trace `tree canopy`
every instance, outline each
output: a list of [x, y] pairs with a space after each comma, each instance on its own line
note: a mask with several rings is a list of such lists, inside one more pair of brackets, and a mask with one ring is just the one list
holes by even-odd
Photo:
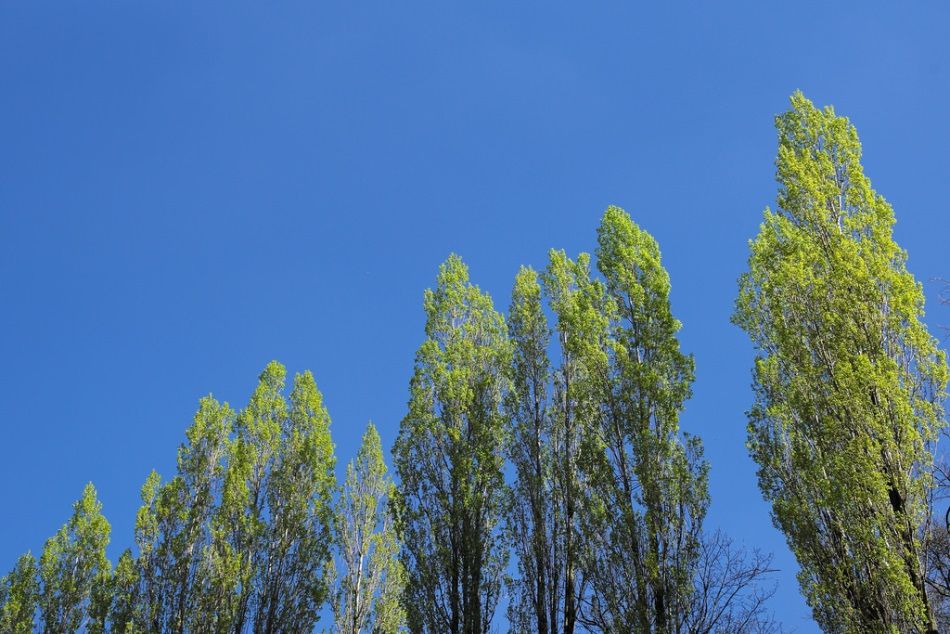
[[[199, 400], [170, 477], [147, 474], [130, 543], [113, 563], [106, 554], [112, 532], [92, 483], [86, 485], [65, 524], [47, 540], [38, 558], [27, 551], [0, 580], [0, 634], [145, 633], [277, 634], [324, 630], [348, 634], [486, 634], [505, 628], [518, 633], [766, 634], [784, 631], [771, 614], [772, 555], [748, 548], [708, 524], [710, 472], [701, 437], [681, 430], [681, 419], [704, 368], [683, 347], [660, 243], [622, 208], [609, 206], [600, 220], [592, 253], [550, 249], [545, 266], [517, 270], [506, 314], [473, 279], [460, 256], [450, 254], [421, 298], [425, 321], [389, 466], [379, 430], [371, 423], [339, 479], [329, 411], [310, 371], [292, 376], [277, 360], [266, 364], [243, 408], [206, 396]], [[747, 417], [747, 447], [756, 464], [760, 490], [799, 565], [799, 585], [818, 625], [828, 634], [935, 634], [950, 628], [950, 467], [935, 458], [939, 438], [948, 436], [944, 407], [949, 371], [944, 353], [924, 322], [924, 295], [893, 235], [895, 212], [864, 175], [857, 132], [849, 120], [794, 93], [789, 110], [776, 117], [778, 196], [749, 247], [748, 270], [740, 277], [733, 321], [748, 334], [755, 349], [752, 404]], [[703, 429], [708, 420], [686, 420], [691, 429]]]
[[754, 369], [755, 402], [749, 413], [749, 448], [759, 467], [759, 485], [801, 566], [800, 585], [818, 623], [828, 632], [937, 632], [926, 590], [921, 529], [928, 521], [934, 444], [946, 423], [942, 406], [948, 374], [945, 355], [923, 324], [924, 292], [906, 267], [907, 255], [893, 240], [894, 211], [862, 172], [860, 143], [853, 124], [830, 108], [819, 109], [797, 92], [788, 111], [778, 117], [777, 210], [767, 210], [758, 236], [750, 244], [749, 271], [742, 276], [734, 320], [749, 334], [758, 351]]

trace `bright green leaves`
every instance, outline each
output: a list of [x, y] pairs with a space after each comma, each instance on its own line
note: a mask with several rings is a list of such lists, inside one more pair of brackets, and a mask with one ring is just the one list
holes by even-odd
[[[698, 439], [680, 436], [678, 420], [693, 381], [693, 359], [681, 352], [676, 335], [681, 325], [671, 315], [669, 299], [670, 283], [655, 239], [637, 226], [623, 210], [612, 206], [605, 213], [598, 231], [597, 265], [603, 279], [601, 335], [597, 338], [605, 362], [593, 365], [597, 416], [590, 431], [600, 449], [592, 455], [588, 480], [592, 511], [585, 524], [589, 556], [587, 576], [593, 596], [588, 601], [587, 617], [602, 631], [679, 631], [690, 615], [694, 576], [699, 562], [702, 525], [708, 503], [707, 468]], [[617, 578], [630, 579], [632, 583], [617, 585]]]
[[647, 319], [651, 310], [661, 311], [660, 320], [667, 324], [675, 331], [676, 327], [670, 320], [668, 300], [670, 285], [668, 274], [662, 266], [658, 244], [652, 236], [637, 226], [626, 212], [617, 207], [611, 206], [606, 210], [598, 230], [598, 247], [597, 252], [598, 268], [604, 276], [609, 292], [614, 299], [621, 302], [619, 309], [631, 311], [630, 319], [640, 321]]
[[603, 283], [591, 279], [589, 255], [582, 252], [574, 262], [562, 251], [550, 250], [548, 266], [542, 275], [542, 288], [555, 317], [554, 330], [562, 358], [552, 374], [550, 417], [550, 429], [547, 440], [551, 461], [551, 503], [555, 523], [553, 537], [556, 555], [550, 563], [553, 582], [563, 577], [562, 587], [548, 607], [550, 627], [557, 628], [560, 621], [565, 632], [574, 632], [581, 611], [585, 578], [590, 570], [586, 560], [589, 552], [585, 532], [594, 516], [599, 514], [598, 501], [591, 496], [590, 480], [601, 474], [603, 444], [595, 432], [608, 361], [607, 329], [615, 307], [607, 300]]
[[[247, 408], [239, 413], [209, 397], [203, 398], [178, 453], [177, 476], [164, 483], [153, 470], [141, 489], [142, 505], [136, 518], [135, 541], [137, 552], [124, 551], [113, 574], [105, 552], [110, 530], [91, 484], [87, 486], [69, 521], [46, 544], [39, 565], [27, 554], [0, 584], [0, 628], [5, 632], [32, 632], [38, 610], [44, 632], [171, 632], [312, 631], [328, 590], [324, 572], [331, 558], [335, 463], [328, 416], [311, 374], [296, 375], [289, 399], [283, 395], [285, 369], [275, 362], [267, 366]], [[391, 605], [386, 604], [387, 623], [397, 618]], [[385, 548], [394, 551], [391, 535]]]
[[658, 246], [654, 238], [637, 226], [624, 211], [611, 206], [605, 213], [598, 231], [598, 268], [604, 277], [609, 298], [616, 310], [616, 316], [612, 326], [612, 347], [621, 376], [644, 394], [649, 396], [662, 411], [657, 412], [655, 433], [672, 438], [677, 433], [679, 412], [690, 395], [694, 364], [691, 356], [681, 354], [676, 336], [681, 324], [671, 315], [669, 296], [670, 288], [669, 276], [662, 265]]
[[[425, 337], [416, 354], [408, 405], [393, 452], [398, 488], [388, 476], [378, 433], [371, 425], [340, 489], [337, 485], [330, 419], [311, 373], [289, 378], [279, 362], [266, 365], [246, 407], [237, 411], [209, 396], [201, 400], [170, 480], [149, 474], [136, 520], [135, 549], [123, 552], [113, 573], [104, 554], [110, 531], [91, 485], [37, 563], [28, 553], [0, 583], [0, 630], [64, 632], [311, 632], [328, 598], [340, 632], [486, 634], [501, 596], [509, 549], [517, 556], [517, 574], [510, 582], [509, 620], [514, 631], [572, 634], [576, 629], [605, 632], [744, 632], [773, 630], [757, 580], [769, 572], [769, 557], [739, 552], [723, 534], [704, 534], [709, 470], [700, 440], [680, 431], [679, 420], [694, 382], [694, 359], [681, 351], [670, 301], [671, 284], [656, 241], [620, 208], [609, 207], [600, 221], [595, 256], [552, 250], [543, 273], [522, 267], [515, 279], [507, 321], [472, 281], [463, 260], [452, 254], [439, 269], [435, 287], [424, 292]], [[928, 529], [933, 447], [944, 426], [947, 361], [923, 323], [923, 294], [892, 235], [894, 212], [863, 175], [858, 137], [849, 121], [794, 94], [791, 109], [778, 118], [778, 207], [766, 213], [741, 280], [734, 319], [758, 348], [747, 437], [761, 489], [799, 562], [801, 587], [821, 627], [834, 632], [934, 632], [934, 620], [924, 585], [928, 575], [941, 574], [946, 547]]]
[[95, 629], [97, 620], [101, 619], [102, 595], [98, 592], [109, 584], [111, 569], [105, 550], [109, 542], [110, 526], [101, 513], [101, 505], [92, 484], [87, 484], [80, 499], [74, 504], [73, 513], [68, 522], [46, 542], [39, 566], [41, 593], [39, 600], [44, 631], [53, 634], [70, 634], [86, 624]]
[[944, 424], [942, 404], [948, 374], [944, 356], [922, 323], [923, 293], [905, 265], [906, 255], [892, 239], [893, 210], [872, 188], [861, 167], [861, 148], [854, 127], [830, 108], [819, 110], [797, 92], [790, 110], [776, 118], [779, 140], [777, 166], [778, 210], [767, 212], [758, 236], [750, 245], [749, 271], [742, 276], [734, 319], [750, 336], [760, 352], [754, 370], [756, 399], [749, 415], [749, 449], [759, 465], [760, 486], [801, 565], [800, 582], [817, 620], [826, 630], [855, 632], [928, 631], [933, 625], [923, 586], [918, 529], [926, 519], [932, 446]]
[[124, 553], [113, 580], [112, 626], [119, 631], [259, 631], [304, 631], [314, 628], [328, 587], [323, 572], [330, 558], [335, 456], [329, 430], [330, 420], [310, 372], [295, 376], [289, 398], [284, 395], [286, 370], [274, 361], [265, 368], [246, 408], [238, 412], [208, 396], [202, 399], [178, 456], [178, 474], [164, 485], [153, 471], [142, 488], [142, 505], [136, 521], [137, 557]]
[[[234, 412], [225, 404], [220, 404], [210, 396], [201, 399], [192, 424], [186, 432], [186, 441], [178, 450], [178, 475], [163, 485], [159, 476], [153, 470], [142, 487], [142, 505], [137, 516], [136, 539], [139, 555], [134, 567], [138, 572], [140, 585], [136, 587], [131, 578], [132, 570], [123, 570], [123, 577], [114, 580], [125, 588], [125, 601], [139, 601], [138, 609], [133, 611], [129, 606], [118, 606], [120, 622], [143, 629], [179, 632], [186, 630], [196, 617], [195, 609], [205, 582], [202, 555], [211, 545], [210, 522], [221, 491], [221, 480], [228, 451], [228, 435], [234, 422]], [[123, 564], [129, 568], [133, 564], [128, 561]]]
[[[694, 370], [692, 357], [681, 352], [677, 336], [680, 326], [670, 310], [670, 284], [656, 241], [620, 208], [609, 207], [598, 228], [597, 277], [592, 274], [590, 256], [583, 253], [573, 260], [562, 251], [552, 250], [543, 275], [523, 267], [516, 276], [508, 321], [513, 351], [506, 407], [511, 441], [507, 451], [514, 473], [505, 533], [518, 560], [518, 574], [511, 582], [510, 622], [516, 631], [573, 633], [577, 629], [604, 632], [762, 632], [778, 630], [764, 606], [769, 593], [758, 584], [769, 571], [769, 557], [736, 549], [723, 534], [705, 535], [702, 529], [708, 505], [708, 468], [699, 438], [680, 433], [678, 417], [691, 393]], [[553, 364], [548, 355], [552, 333], [557, 343]], [[553, 329], [547, 324], [546, 307], [554, 315]]]
[[401, 604], [405, 581], [405, 572], [398, 558], [399, 545], [388, 505], [394, 486], [388, 476], [379, 436], [374, 426], [370, 423], [354, 461], [347, 465], [345, 480], [336, 509], [334, 526], [339, 563], [335, 570], [337, 579], [331, 597], [336, 632], [340, 634], [358, 634], [362, 632], [373, 632], [377, 634], [397, 634], [405, 624], [405, 611]]
[[335, 486], [334, 470], [336, 461], [329, 428], [330, 420], [312, 375], [307, 372], [295, 377], [289, 400], [289, 415], [280, 419], [279, 454], [272, 466], [265, 490], [266, 503], [263, 546], [255, 568], [255, 626], [264, 631], [309, 631], [318, 621], [320, 608], [327, 594], [327, 581], [322, 574], [329, 561], [333, 518], [332, 497]]
[[487, 633], [500, 593], [501, 576], [507, 559], [498, 528], [504, 496], [502, 445], [506, 429], [500, 405], [506, 388], [510, 349], [504, 320], [494, 309], [490, 297], [469, 282], [468, 270], [459, 257], [452, 255], [440, 268], [435, 289], [425, 291], [426, 339], [418, 350], [410, 391], [409, 411], [403, 420], [393, 453], [400, 484], [396, 507], [398, 523], [403, 535], [403, 560], [408, 577], [405, 599], [409, 628], [415, 632]]
[[515, 474], [510, 503], [507, 510], [506, 535], [517, 562], [519, 574], [510, 582], [511, 595], [508, 616], [513, 631], [535, 631], [543, 634], [558, 631], [563, 612], [559, 579], [565, 565], [562, 557], [561, 502], [554, 478], [556, 463], [552, 421], [548, 393], [551, 372], [547, 349], [552, 335], [543, 311], [543, 295], [537, 272], [523, 266], [516, 276], [509, 309], [508, 326], [513, 349], [510, 390], [506, 397], [505, 408], [511, 435], [507, 453]]
[[[286, 368], [274, 361], [266, 366], [245, 408], [237, 411], [209, 396], [201, 399], [178, 455], [176, 475], [164, 481], [153, 470], [142, 487], [133, 549], [123, 552], [113, 573], [104, 552], [110, 534], [91, 485], [68, 523], [48, 542], [38, 566], [28, 554], [0, 584], [0, 630], [31, 632], [38, 612], [47, 632], [312, 632], [328, 599], [339, 632], [487, 634], [491, 629], [511, 551], [517, 556], [518, 575], [510, 581], [509, 618], [514, 630], [569, 634], [579, 629], [604, 632], [739, 632], [772, 630], [755, 583], [768, 569], [768, 557], [743, 555], [723, 536], [704, 537], [708, 471], [699, 439], [680, 433], [679, 420], [693, 380], [693, 358], [681, 353], [669, 301], [670, 283], [656, 241], [619, 208], [610, 207], [600, 222], [595, 273], [590, 255], [552, 250], [543, 274], [523, 267], [516, 276], [507, 322], [475, 284], [459, 256], [451, 255], [439, 269], [436, 286], [424, 293], [425, 337], [416, 355], [409, 402], [393, 452], [398, 488], [387, 474], [380, 437], [371, 425], [341, 487], [337, 487], [329, 415], [311, 373], [296, 374], [288, 391]], [[939, 404], [921, 394], [942, 394], [945, 369], [925, 331], [902, 330], [900, 354], [922, 349], [914, 358], [877, 354], [870, 343], [835, 368], [837, 385], [816, 387], [826, 369], [811, 365], [792, 376], [782, 355], [764, 356], [757, 365], [762, 387], [797, 380], [793, 402], [763, 400], [755, 411], [783, 422], [834, 387], [853, 401], [847, 415], [906, 421], [890, 435], [844, 437], [850, 449], [899, 463], [905, 446], [926, 447], [938, 426], [920, 427], [907, 422], [940, 415]], [[766, 237], [753, 258], [792, 264], [771, 278], [754, 269], [748, 278], [768, 289], [798, 274], [805, 279], [796, 297], [829, 292], [823, 261], [807, 248], [784, 260], [773, 253], [810, 241], [810, 234], [781, 214], [769, 220], [792, 237]], [[872, 331], [896, 332], [919, 312], [919, 287], [897, 274], [884, 285], [856, 298], [872, 302], [886, 297], [884, 315], [867, 323], [852, 321], [831, 303], [821, 314], [853, 338]], [[897, 471], [863, 474], [840, 452], [829, 451], [834, 471], [863, 476], [861, 495], [897, 491], [886, 501], [909, 517], [924, 487]], [[779, 491], [784, 463], [787, 428], [761, 426], [756, 452], [770, 461], [762, 480]], [[855, 247], [833, 261], [855, 279], [886, 267], [861, 262], [884, 251]], [[739, 301], [747, 312], [771, 305], [769, 297], [750, 284]], [[834, 421], [816, 406], [811, 410], [828, 438], [842, 440]], [[932, 374], [926, 387], [902, 399], [899, 388], [925, 371]], [[833, 479], [819, 482], [826, 503], [847, 503]], [[777, 329], [759, 328], [754, 336], [804, 336], [783, 321]], [[791, 461], [808, 466], [808, 445], [791, 443]], [[776, 514], [799, 519], [789, 500], [775, 496]], [[902, 579], [891, 570], [881, 574], [893, 594], [903, 592]], [[510, 489], [504, 480], [506, 456], [515, 475]], [[853, 227], [841, 213], [831, 226]], [[810, 358], [791, 348], [788, 359]], [[876, 407], [858, 404], [868, 394]]]
[[214, 594], [228, 608], [219, 611], [234, 632], [250, 624], [258, 631], [307, 631], [314, 627], [328, 587], [322, 573], [329, 559], [335, 460], [329, 428], [330, 420], [310, 372], [295, 377], [289, 400], [284, 395], [286, 370], [274, 361], [265, 368], [247, 407], [236, 417], [225, 474], [220, 506], [216, 509], [212, 523], [212, 552], [208, 563]]
[[40, 590], [38, 579], [38, 567], [35, 559], [29, 551], [18, 559], [14, 568], [8, 575], [0, 579], [0, 631], [11, 634], [31, 634], [34, 628], [35, 616], [39, 600]]
[[136, 626], [141, 623], [140, 608], [138, 604], [139, 572], [136, 565], [136, 561], [131, 551], [127, 549], [119, 558], [109, 588], [112, 598], [108, 614], [109, 631], [115, 634], [131, 634], [137, 631]]
[[[767, 558], [745, 558], [720, 537], [704, 540], [702, 525], [708, 503], [706, 464], [699, 439], [680, 434], [678, 420], [693, 381], [693, 359], [680, 351], [677, 335], [680, 325], [672, 316], [669, 300], [670, 283], [655, 240], [618, 207], [609, 207], [598, 230], [597, 267], [601, 277], [592, 276], [590, 256], [582, 253], [573, 261], [562, 251], [552, 250], [540, 285], [535, 272], [523, 268], [516, 277], [508, 324], [514, 346], [511, 387], [506, 403], [512, 441], [508, 451], [515, 473], [507, 531], [518, 560], [519, 576], [513, 580], [511, 619], [517, 629], [544, 632], [573, 632], [577, 626], [601, 632], [673, 632], [696, 627], [701, 631], [727, 631], [715, 622], [770, 626], [764, 611], [748, 611], [746, 595], [767, 568]], [[553, 314], [558, 356], [554, 367], [546, 355], [551, 334], [543, 309], [546, 302]], [[722, 569], [734, 564], [748, 584], [712, 578], [708, 571]], [[703, 594], [694, 593], [695, 585], [703, 584]], [[711, 596], [730, 598], [717, 603]], [[708, 619], [713, 612], [725, 618]]]

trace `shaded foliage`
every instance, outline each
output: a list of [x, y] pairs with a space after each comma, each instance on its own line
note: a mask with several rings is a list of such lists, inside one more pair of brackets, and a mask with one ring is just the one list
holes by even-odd
[[396, 498], [397, 524], [403, 538], [402, 559], [408, 576], [404, 601], [411, 632], [483, 634], [489, 631], [501, 591], [501, 580], [507, 558], [499, 527], [505, 496], [502, 472], [505, 425], [501, 406], [506, 387], [510, 349], [504, 320], [494, 309], [490, 297], [469, 281], [468, 269], [458, 256], [453, 255], [440, 267], [436, 287], [425, 292], [426, 338], [416, 354], [415, 370], [410, 385], [409, 411], [403, 420], [393, 452], [395, 466], [400, 482]]
[[[598, 232], [597, 266], [602, 278], [593, 278], [587, 253], [572, 260], [562, 251], [551, 251], [548, 267], [541, 276], [524, 267], [516, 277], [508, 323], [514, 350], [511, 389], [505, 402], [512, 440], [508, 453], [515, 473], [506, 532], [518, 563], [518, 575], [511, 580], [510, 620], [516, 631], [572, 632], [578, 629], [605, 632], [751, 632], [780, 630], [764, 606], [771, 592], [760, 584], [770, 571], [768, 557], [736, 549], [722, 534], [705, 535], [702, 528], [708, 502], [706, 464], [699, 439], [679, 432], [678, 416], [691, 391], [693, 360], [680, 352], [676, 335], [679, 325], [670, 312], [668, 276], [662, 267], [657, 243], [620, 209], [612, 206], [605, 213]], [[559, 361], [553, 365], [547, 354], [553, 334]], [[555, 318], [553, 330], [546, 321], [545, 303]]]

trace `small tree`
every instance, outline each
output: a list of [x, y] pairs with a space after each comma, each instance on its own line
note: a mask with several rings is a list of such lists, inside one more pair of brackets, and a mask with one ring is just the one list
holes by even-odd
[[355, 460], [347, 466], [345, 480], [336, 509], [335, 528], [339, 564], [331, 596], [336, 628], [338, 634], [359, 634], [366, 631], [375, 634], [394, 634], [404, 628], [405, 612], [401, 605], [405, 574], [398, 556], [399, 545], [388, 506], [393, 487], [392, 480], [388, 477], [379, 435], [371, 423], [365, 433]]
[[57, 533], [46, 542], [40, 561], [41, 594], [39, 602], [44, 634], [71, 634], [85, 627], [101, 632], [103, 596], [100, 592], [108, 587], [111, 567], [104, 550], [109, 542], [110, 526], [101, 513], [101, 505], [96, 496], [95, 489], [91, 483], [86, 485], [81, 498], [74, 505], [73, 515]]

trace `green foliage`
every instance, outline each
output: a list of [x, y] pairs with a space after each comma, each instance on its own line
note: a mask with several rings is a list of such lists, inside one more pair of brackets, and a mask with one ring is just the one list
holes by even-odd
[[396, 634], [404, 629], [405, 611], [401, 604], [405, 581], [405, 572], [398, 557], [399, 545], [388, 506], [394, 485], [388, 476], [379, 435], [371, 423], [365, 432], [361, 446], [354, 461], [347, 466], [345, 480], [335, 514], [335, 532], [340, 564], [334, 571], [337, 577], [332, 594], [332, 604], [335, 620], [335, 631], [341, 634], [358, 634], [365, 631], [377, 634]]
[[543, 311], [543, 298], [537, 272], [523, 266], [516, 276], [509, 311], [508, 326], [514, 353], [510, 369], [511, 388], [506, 397], [505, 410], [510, 426], [511, 441], [508, 446], [508, 456], [516, 474], [507, 515], [506, 535], [517, 562], [519, 574], [511, 581], [511, 598], [508, 615], [512, 629], [519, 631], [536, 631], [541, 634], [558, 631], [563, 613], [560, 583], [563, 573], [561, 529], [563, 518], [561, 499], [553, 479], [556, 463], [554, 430], [548, 391], [551, 373], [547, 350], [552, 335]]
[[[601, 632], [760, 632], [777, 630], [763, 606], [770, 593], [758, 584], [768, 571], [769, 557], [736, 549], [723, 535], [704, 536], [702, 526], [709, 501], [707, 487], [708, 469], [699, 439], [680, 433], [678, 421], [693, 380], [693, 359], [680, 351], [676, 336], [681, 324], [672, 317], [669, 301], [670, 284], [655, 239], [635, 225], [623, 209], [609, 207], [598, 230], [597, 263], [602, 279], [593, 279], [587, 253], [572, 260], [562, 251], [552, 251], [541, 282], [532, 270], [523, 268], [516, 277], [508, 324], [514, 349], [506, 408], [512, 440], [508, 452], [515, 474], [505, 533], [518, 560], [518, 574], [511, 582], [510, 620], [516, 631], [573, 632], [579, 627]], [[543, 313], [545, 298], [553, 311], [559, 362], [552, 368], [547, 352], [552, 332]]]
[[490, 297], [469, 282], [468, 269], [454, 254], [440, 267], [436, 289], [425, 291], [426, 339], [417, 352], [414, 374], [410, 384], [409, 410], [402, 422], [393, 453], [400, 484], [396, 500], [397, 520], [403, 539], [402, 557], [408, 577], [404, 601], [410, 630], [416, 632], [483, 634], [488, 631], [501, 592], [501, 578], [507, 559], [499, 528], [505, 491], [502, 473], [505, 426], [501, 406], [506, 386], [510, 350], [504, 320], [494, 309]]
[[[176, 475], [165, 481], [153, 470], [142, 487], [133, 548], [122, 553], [113, 572], [105, 554], [110, 528], [90, 483], [64, 527], [48, 540], [38, 563], [28, 552], [0, 582], [0, 632], [183, 633], [312, 632], [329, 600], [337, 632], [488, 634], [506, 581], [511, 630], [571, 634], [579, 630], [621, 634], [753, 634], [780, 630], [766, 610], [771, 557], [737, 548], [723, 533], [705, 533], [709, 469], [700, 439], [681, 432], [679, 418], [691, 394], [695, 361], [681, 350], [670, 302], [670, 281], [657, 242], [620, 208], [608, 207], [598, 228], [595, 258], [552, 250], [543, 273], [524, 267], [516, 275], [507, 321], [475, 284], [460, 257], [452, 255], [440, 266], [435, 288], [424, 291], [425, 339], [416, 354], [408, 405], [392, 452], [398, 485], [388, 475], [379, 435], [371, 424], [339, 488], [328, 412], [311, 373], [297, 374], [287, 395], [287, 370], [275, 361], [265, 367], [246, 407], [237, 411], [209, 396], [202, 399], [178, 453]], [[800, 565], [800, 586], [821, 628], [833, 633], [933, 634], [950, 619], [950, 562], [946, 525], [933, 520], [933, 448], [946, 427], [943, 406], [950, 369], [923, 322], [923, 294], [892, 235], [894, 212], [863, 175], [858, 134], [849, 121], [795, 93], [790, 110], [778, 117], [777, 210], [767, 210], [741, 282], [733, 321], [748, 333], [757, 349], [747, 445], [758, 466], [759, 486]], [[509, 551], [516, 556], [518, 573], [506, 579]], [[510, 461], [511, 487], [505, 484], [505, 457]]]
[[[614, 307], [607, 299], [603, 284], [591, 278], [589, 255], [582, 252], [574, 262], [562, 251], [551, 250], [549, 263], [542, 277], [544, 291], [556, 318], [555, 330], [562, 360], [553, 374], [550, 445], [552, 460], [551, 482], [558, 526], [554, 538], [559, 555], [555, 562], [555, 578], [563, 578], [559, 599], [562, 625], [565, 632], [573, 632], [580, 616], [587, 574], [591, 570], [587, 563], [589, 550], [585, 533], [593, 509], [591, 483], [601, 450], [596, 434], [603, 392], [602, 380], [608, 363], [606, 348], [607, 329]], [[552, 616], [551, 625], [556, 628], [558, 619]]]
[[[222, 465], [227, 449], [227, 438], [233, 419], [233, 413], [227, 404], [222, 405], [209, 396], [201, 400], [192, 425], [186, 432], [187, 442], [180, 447], [178, 454], [178, 475], [163, 486], [155, 471], [149, 476], [142, 490], [143, 505], [138, 514], [136, 526], [136, 542], [139, 549], [138, 565], [141, 587], [133, 594], [140, 603], [138, 611], [132, 612], [128, 607], [120, 618], [130, 619], [141, 629], [171, 632], [185, 632], [199, 615], [196, 611], [201, 589], [201, 555], [209, 546], [211, 539], [209, 523], [220, 488]], [[123, 562], [121, 584], [131, 593], [131, 562]]]
[[[699, 561], [703, 522], [708, 504], [707, 467], [698, 438], [680, 434], [678, 417], [691, 393], [693, 358], [682, 353], [676, 336], [681, 324], [670, 313], [669, 276], [662, 266], [657, 242], [618, 207], [609, 207], [598, 230], [597, 266], [604, 279], [603, 327], [597, 356], [591, 364], [599, 402], [594, 437], [600, 449], [590, 466], [591, 511], [584, 532], [588, 541], [588, 578], [593, 594], [584, 615], [591, 626], [606, 632], [680, 632], [690, 615], [694, 579]], [[631, 582], [618, 585], [621, 578]]]
[[286, 373], [282, 365], [273, 362], [266, 367], [248, 405], [235, 420], [234, 438], [230, 444], [221, 502], [212, 523], [213, 541], [208, 563], [211, 594], [206, 604], [222, 606], [217, 617], [234, 632], [240, 632], [250, 623], [255, 631], [310, 631], [316, 623], [328, 589], [323, 572], [330, 558], [335, 456], [329, 430], [330, 420], [310, 372], [295, 377], [289, 401], [282, 396]]
[[178, 455], [178, 475], [163, 485], [157, 473], [151, 473], [142, 489], [142, 505], [136, 521], [137, 556], [124, 553], [112, 581], [113, 599], [108, 618], [114, 631], [214, 632], [273, 631], [309, 631], [316, 624], [328, 588], [322, 572], [330, 559], [334, 457], [327, 413], [310, 372], [295, 377], [289, 400], [283, 394], [286, 371], [278, 362], [267, 365], [247, 407], [239, 413], [209, 397], [203, 398]]
[[104, 598], [99, 591], [109, 583], [111, 566], [105, 552], [109, 540], [110, 526], [101, 513], [101, 505], [96, 496], [96, 490], [91, 483], [86, 485], [82, 496], [74, 505], [74, 512], [70, 519], [54, 536], [47, 540], [39, 564], [41, 587], [40, 605], [44, 632], [48, 634], [70, 634], [87, 625], [92, 631], [101, 629], [102, 605]]
[[13, 570], [6, 576], [0, 579], [0, 632], [12, 634], [29, 634], [33, 631], [39, 598], [38, 568], [35, 558], [28, 552], [19, 558]]
[[861, 167], [861, 147], [854, 127], [830, 108], [819, 110], [798, 92], [791, 99], [791, 109], [776, 119], [779, 141], [777, 165], [778, 209], [769, 211], [752, 245], [748, 272], [741, 277], [734, 321], [748, 333], [759, 352], [754, 369], [755, 402], [749, 414], [749, 450], [758, 464], [760, 487], [801, 566], [800, 584], [817, 621], [828, 632], [936, 632], [924, 589], [919, 532], [926, 519], [933, 445], [945, 423], [942, 407], [948, 375], [944, 356], [922, 322], [924, 302], [921, 287], [906, 269], [906, 254], [892, 239], [894, 215], [890, 205], [873, 190]]
[[132, 634], [138, 631], [137, 624], [141, 622], [140, 613], [141, 609], [138, 603], [138, 596], [139, 572], [137, 568], [137, 563], [130, 549], [126, 549], [119, 557], [109, 588], [112, 598], [108, 613], [108, 630], [114, 634]]

